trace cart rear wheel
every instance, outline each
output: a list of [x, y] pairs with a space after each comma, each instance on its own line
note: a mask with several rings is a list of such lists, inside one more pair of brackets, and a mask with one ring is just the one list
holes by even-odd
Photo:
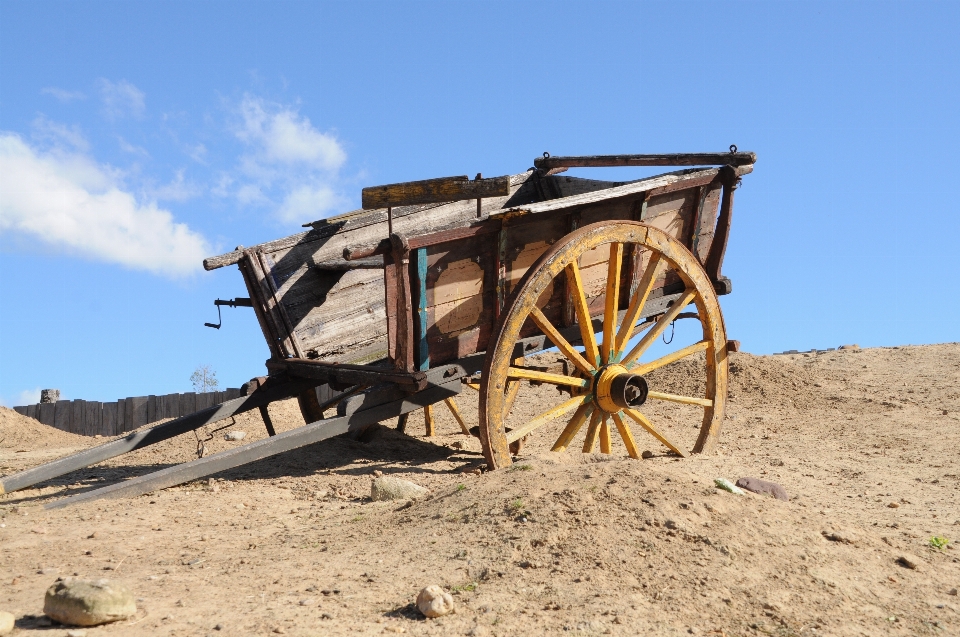
[[[640, 457], [633, 425], [649, 433], [672, 452], [685, 457], [688, 448], [697, 453], [713, 451], [719, 433], [727, 392], [726, 334], [716, 293], [703, 268], [690, 251], [663, 231], [634, 221], [594, 223], [568, 235], [549, 248], [527, 272], [499, 320], [496, 335], [488, 348], [480, 391], [480, 439], [490, 469], [511, 465], [510, 445], [541, 428], [536, 435], [546, 436], [554, 451], [566, 450], [586, 424], [584, 451], [611, 453], [615, 428], [630, 457]], [[537, 371], [516, 363], [516, 345], [530, 321], [560, 350], [561, 371]], [[703, 338], [685, 347], [673, 346], [670, 352], [646, 363], [639, 359], [690, 304], [695, 304]], [[568, 340], [538, 306], [545, 291], [554, 289], [553, 280], [565, 277], [580, 336]], [[522, 399], [510, 410], [506, 388], [517, 380], [553, 385], [568, 392], [537, 416], [521, 412]], [[692, 406], [703, 411], [696, 438], [674, 428], [669, 421], [646, 415], [660, 408], [646, 409], [645, 402]], [[637, 324], [646, 304], [656, 301], [654, 287], [661, 287], [664, 280], [683, 282], [679, 297], [659, 315]], [[669, 365], [681, 365], [684, 384], [698, 388], [681, 395], [666, 391], [657, 377], [669, 371]], [[594, 263], [591, 272], [605, 274], [605, 285], [592, 296], [581, 277], [581, 258], [589, 252]], [[546, 426], [564, 416], [563, 427]], [[633, 290], [621, 305], [621, 290]], [[595, 332], [597, 319], [603, 319], [599, 337]], [[628, 307], [621, 316], [617, 310], [624, 305]], [[606, 266], [595, 263], [606, 256]], [[630, 263], [639, 264], [634, 274]], [[633, 275], [631, 285], [624, 278]]]

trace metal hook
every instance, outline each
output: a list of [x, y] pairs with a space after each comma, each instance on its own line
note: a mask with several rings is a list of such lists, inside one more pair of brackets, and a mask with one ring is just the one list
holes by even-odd
[[205, 326], [213, 328], [219, 330], [222, 324], [222, 317], [221, 313], [220, 304], [216, 304], [218, 312], [218, 324], [209, 323], [209, 322], [204, 323]]
[[668, 345], [671, 344], [675, 334], [675, 326], [676, 320], [675, 320], [671, 322], [671, 333], [670, 340], [666, 340], [665, 333], [662, 337], [663, 342]]
[[213, 303], [217, 306], [218, 312], [218, 324], [208, 323], [204, 323], [205, 326], [219, 330], [222, 324], [221, 305], [227, 305], [231, 307], [252, 307], [252, 302], [250, 298], [238, 297], [232, 300], [226, 300], [216, 299]]

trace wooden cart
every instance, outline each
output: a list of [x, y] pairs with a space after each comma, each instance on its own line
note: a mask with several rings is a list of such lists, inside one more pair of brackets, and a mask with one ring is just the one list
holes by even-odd
[[[654, 436], [673, 453], [708, 452], [716, 445], [726, 401], [728, 343], [717, 296], [731, 292], [731, 282], [720, 274], [740, 176], [751, 172], [757, 156], [731, 148], [729, 153], [538, 158], [527, 172], [492, 179], [456, 177], [365, 188], [362, 210], [310, 223], [306, 232], [204, 260], [206, 270], [238, 265], [269, 349], [268, 376], [251, 382], [247, 397], [154, 428], [151, 440], [126, 438], [127, 443], [84, 459], [101, 459], [258, 407], [273, 435], [266, 404], [296, 394], [307, 426], [244, 447], [143, 477], [140, 487], [116, 485], [115, 495], [143, 493], [398, 416], [401, 429], [410, 410], [424, 409], [430, 435], [433, 404], [446, 403], [466, 433], [479, 435], [488, 469], [507, 467], [523, 438], [538, 428], [555, 427], [553, 450], [567, 450], [585, 428], [582, 450], [611, 453], [615, 429], [630, 456], [639, 457], [633, 426]], [[645, 401], [665, 401], [702, 407], [703, 415], [695, 441], [674, 440], [642, 412]], [[649, 373], [682, 360], [697, 361], [702, 391], [697, 395], [674, 395], [648, 382]], [[564, 175], [568, 167], [673, 166], [684, 169], [634, 181], [609, 182]], [[702, 339], [646, 362], [640, 358], [674, 321], [683, 317], [700, 321]], [[551, 384], [563, 390], [549, 409], [534, 417], [514, 415], [514, 401], [522, 383]], [[465, 423], [454, 398], [466, 384], [479, 392], [479, 423]], [[30, 480], [5, 480], [0, 488], [19, 487]], [[338, 403], [338, 416], [324, 419], [324, 410]], [[558, 352], [549, 364], [543, 363], [545, 349]]]

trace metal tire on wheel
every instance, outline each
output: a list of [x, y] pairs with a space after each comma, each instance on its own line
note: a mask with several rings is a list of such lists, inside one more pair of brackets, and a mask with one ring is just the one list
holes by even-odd
[[[719, 434], [727, 394], [727, 353], [724, 323], [714, 288], [697, 258], [681, 243], [657, 228], [633, 221], [609, 221], [585, 226], [554, 243], [527, 271], [499, 319], [487, 351], [480, 389], [480, 437], [486, 461], [491, 470], [511, 465], [510, 444], [565, 414], [573, 413], [553, 445], [553, 451], [564, 451], [587, 423], [584, 452], [592, 452], [598, 442], [603, 453], [611, 453], [611, 431], [615, 427], [630, 457], [640, 457], [630, 424], [636, 424], [678, 455], [688, 454], [638, 410], [647, 399], [703, 407], [703, 418], [692, 452], [712, 452]], [[508, 382], [523, 380], [569, 388], [571, 397], [508, 431], [505, 425]], [[702, 352], [703, 356], [703, 397], [676, 395], [648, 387], [643, 375]], [[533, 371], [517, 365], [515, 347], [528, 320], [556, 346], [572, 373], [562, 374]], [[646, 363], [638, 359], [691, 302], [695, 305], [703, 333], [700, 341]], [[579, 258], [605, 244], [609, 244], [600, 341], [592, 328], [597, 312], [591, 313], [580, 270]], [[564, 276], [575, 309], [581, 345], [569, 342], [537, 306], [556, 278]], [[636, 325], [664, 266], [675, 273], [684, 288], [675, 302], [641, 326]], [[650, 253], [646, 268], [636, 274], [639, 280], [618, 325], [625, 246]], [[636, 345], [628, 349], [632, 338], [639, 334], [638, 329], [649, 328]]]

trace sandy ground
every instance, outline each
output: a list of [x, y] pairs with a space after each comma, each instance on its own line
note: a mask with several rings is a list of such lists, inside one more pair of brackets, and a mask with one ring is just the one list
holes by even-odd
[[[67, 630], [42, 618], [43, 591], [60, 576], [108, 577], [124, 581], [138, 596], [139, 614], [131, 620], [87, 630], [87, 635], [319, 635], [405, 633], [418, 635], [612, 634], [813, 635], [960, 635], [960, 550], [930, 546], [933, 535], [960, 540], [960, 343], [767, 357], [734, 354], [728, 414], [717, 455], [682, 460], [668, 456], [654, 439], [635, 433], [654, 458], [635, 462], [617, 442], [611, 455], [548, 452], [561, 425], [537, 429], [512, 470], [470, 474], [482, 461], [477, 440], [461, 435], [450, 415], [439, 409], [439, 436], [422, 439], [422, 418], [411, 417], [407, 436], [377, 426], [360, 441], [335, 439], [196, 482], [131, 500], [101, 501], [49, 512], [40, 506], [58, 497], [196, 457], [197, 438], [192, 434], [0, 499], [0, 607], [17, 615], [17, 634], [65, 635]], [[101, 441], [65, 434], [0, 408], [0, 473], [8, 474]], [[414, 503], [372, 503], [367, 496], [373, 471], [404, 477], [433, 490], [429, 499]], [[783, 484], [792, 501], [729, 494], [713, 487], [717, 476], [765, 478]], [[457, 613], [427, 621], [410, 606], [421, 587], [436, 583], [454, 592]], [[690, 443], [696, 436], [696, 411], [667, 405], [650, 410], [672, 435]], [[557, 402], [555, 389], [525, 388], [517, 407], [526, 418]], [[659, 387], [690, 391], [696, 384], [682, 366], [658, 378]], [[279, 430], [302, 424], [294, 403], [271, 406]], [[256, 439], [265, 435], [258, 415], [244, 415], [228, 426]], [[468, 419], [476, 419], [475, 395], [466, 389], [459, 402]], [[206, 443], [210, 452], [228, 448], [219, 431]], [[897, 562], [904, 555], [920, 564], [914, 571]]]

